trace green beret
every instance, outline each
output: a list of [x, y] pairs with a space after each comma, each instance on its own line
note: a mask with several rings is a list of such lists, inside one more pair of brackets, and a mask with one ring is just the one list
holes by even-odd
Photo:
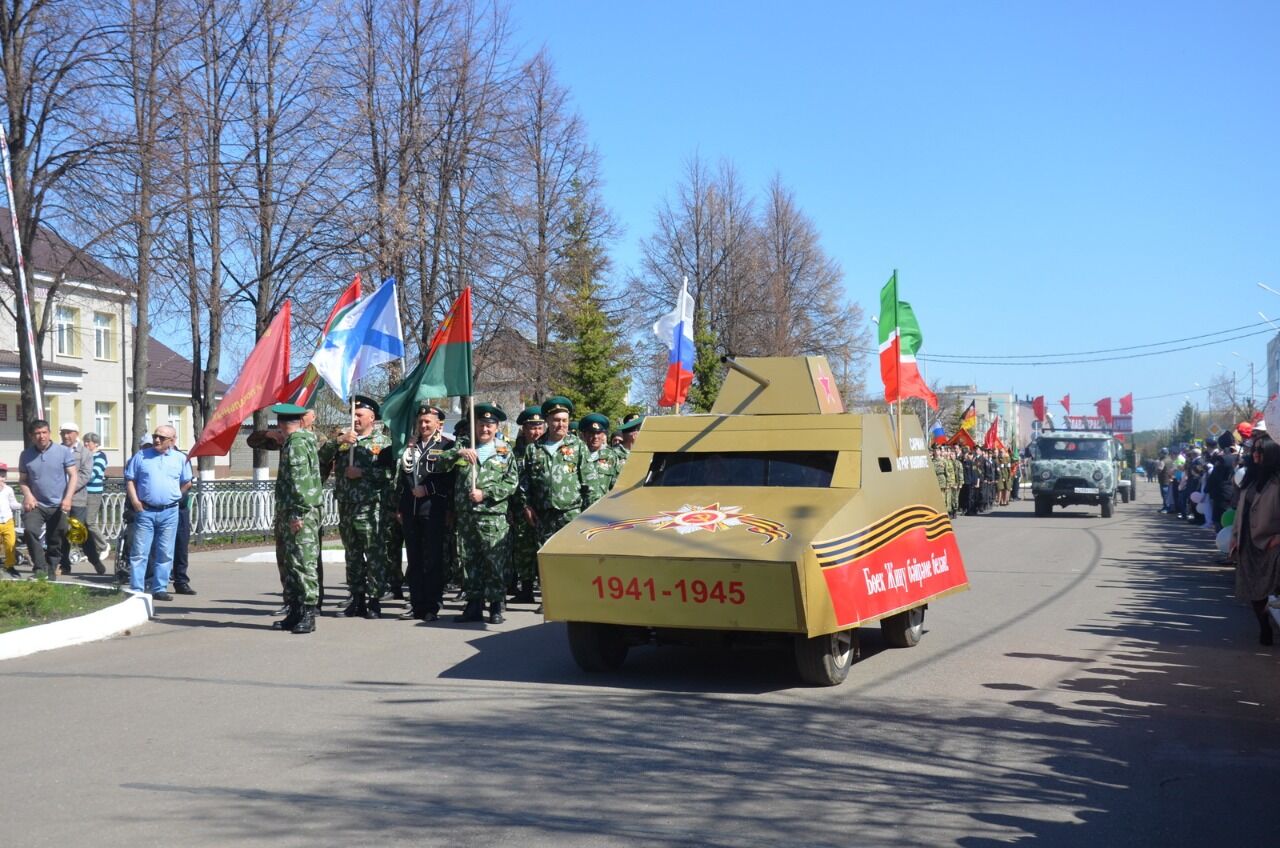
[[353, 402], [355, 409], [367, 409], [372, 410], [375, 420], [380, 419], [380, 406], [376, 401], [369, 397], [362, 395], [354, 395]]
[[474, 412], [476, 423], [484, 422], [499, 423], [507, 420], [507, 415], [501, 408], [494, 404], [484, 403], [474, 404]]
[[547, 417], [556, 412], [567, 412], [572, 416], [574, 412], [574, 405], [571, 400], [563, 396], [553, 396], [548, 398], [541, 404], [541, 411], [543, 416]]
[[545, 419], [543, 416], [541, 407], [536, 405], [532, 405], [525, 408], [517, 417], [516, 422], [519, 426], [528, 423], [545, 423]]
[[276, 414], [279, 420], [291, 420], [300, 418], [309, 411], [306, 407], [291, 403], [278, 403], [268, 408], [272, 413]]
[[592, 413], [583, 417], [579, 423], [579, 431], [585, 433], [604, 433], [608, 431], [610, 423], [608, 417], [600, 413]]
[[643, 423], [645, 416], [638, 414], [630, 414], [624, 417], [623, 422], [619, 428], [619, 432], [627, 432], [639, 429]]

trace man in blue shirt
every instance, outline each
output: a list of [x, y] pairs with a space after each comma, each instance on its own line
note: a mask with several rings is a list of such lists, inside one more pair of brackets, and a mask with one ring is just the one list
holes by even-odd
[[131, 577], [130, 588], [136, 592], [143, 592], [149, 561], [153, 568], [150, 591], [154, 600], [168, 601], [173, 598], [166, 590], [173, 563], [175, 541], [179, 518], [178, 503], [192, 484], [192, 474], [186, 455], [174, 448], [176, 432], [170, 425], [157, 426], [152, 436], [152, 447], [142, 449], [131, 458], [125, 468], [127, 498], [136, 513], [129, 553]]
[[63, 445], [53, 443], [48, 422], [44, 420], [34, 420], [27, 429], [32, 444], [19, 455], [20, 485], [23, 496], [23, 523], [24, 535], [35, 573], [45, 572], [49, 580], [56, 580], [67, 526], [66, 521], [77, 485], [77, 464], [75, 455]]

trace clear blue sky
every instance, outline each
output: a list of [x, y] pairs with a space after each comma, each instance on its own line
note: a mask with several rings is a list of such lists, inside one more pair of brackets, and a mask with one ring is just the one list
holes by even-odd
[[[650, 233], [655, 208], [676, 183], [690, 154], [733, 160], [747, 183], [760, 190], [778, 172], [823, 234], [825, 248], [842, 264], [849, 294], [874, 315], [879, 288], [896, 266], [903, 298], [913, 303], [925, 336], [922, 354], [1011, 355], [1084, 351], [1176, 339], [1257, 322], [1259, 309], [1280, 324], [1280, 297], [1257, 288], [1262, 281], [1280, 290], [1280, 165], [1280, 3], [872, 3], [682, 2], [606, 3], [577, 0], [514, 0], [513, 24], [528, 54], [545, 44], [603, 156], [606, 200], [627, 230], [612, 252], [621, 271], [636, 265], [638, 240]], [[1206, 403], [1194, 387], [1235, 366], [1248, 392], [1247, 362], [1255, 363], [1259, 395], [1266, 395], [1265, 335], [1162, 356], [1074, 366], [927, 365], [928, 378], [1057, 399], [1070, 392], [1077, 413], [1102, 396], [1173, 396], [1136, 402], [1136, 427], [1165, 427], [1185, 399]], [[872, 356], [867, 385], [880, 389]]]

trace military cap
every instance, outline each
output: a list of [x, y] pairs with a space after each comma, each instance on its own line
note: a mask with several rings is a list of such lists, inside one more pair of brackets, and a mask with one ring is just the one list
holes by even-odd
[[574, 412], [574, 405], [571, 400], [563, 396], [553, 396], [545, 399], [541, 406], [542, 416], [547, 417], [556, 412], [568, 412], [571, 416]]
[[454, 424], [453, 432], [455, 436], [467, 434], [469, 428], [468, 419], [463, 418]]
[[645, 416], [637, 413], [631, 413], [623, 417], [623, 421], [619, 428], [619, 432], [626, 432], [639, 429], [644, 420]]
[[292, 403], [277, 403], [269, 408], [271, 412], [276, 414], [278, 420], [283, 421], [299, 419], [308, 412], [308, 408]]
[[568, 430], [575, 433], [579, 431], [579, 421], [573, 419], [568, 426]]
[[354, 395], [353, 399], [354, 409], [367, 409], [371, 410], [376, 420], [380, 418], [380, 407], [378, 403], [370, 397], [362, 395]]
[[474, 404], [474, 413], [477, 423], [483, 422], [500, 423], [507, 420], [507, 415], [501, 408], [494, 404], [484, 403]]
[[592, 413], [583, 417], [579, 423], [579, 430], [584, 433], [604, 433], [608, 431], [610, 424], [608, 417], [600, 413]]
[[446, 415], [443, 410], [436, 406], [424, 403], [419, 405], [417, 412], [417, 416], [428, 414], [434, 415], [440, 422], [444, 422]]
[[517, 424], [522, 426], [527, 423], [545, 423], [545, 419], [543, 416], [541, 407], [536, 405], [532, 405], [525, 408], [518, 416], [516, 420]]

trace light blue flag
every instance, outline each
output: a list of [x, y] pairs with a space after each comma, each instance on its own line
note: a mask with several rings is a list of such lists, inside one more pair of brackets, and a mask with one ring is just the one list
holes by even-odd
[[352, 385], [373, 367], [403, 357], [404, 350], [395, 280], [388, 277], [378, 289], [352, 306], [330, 329], [321, 345], [310, 362], [332, 389], [345, 401], [350, 397]]

